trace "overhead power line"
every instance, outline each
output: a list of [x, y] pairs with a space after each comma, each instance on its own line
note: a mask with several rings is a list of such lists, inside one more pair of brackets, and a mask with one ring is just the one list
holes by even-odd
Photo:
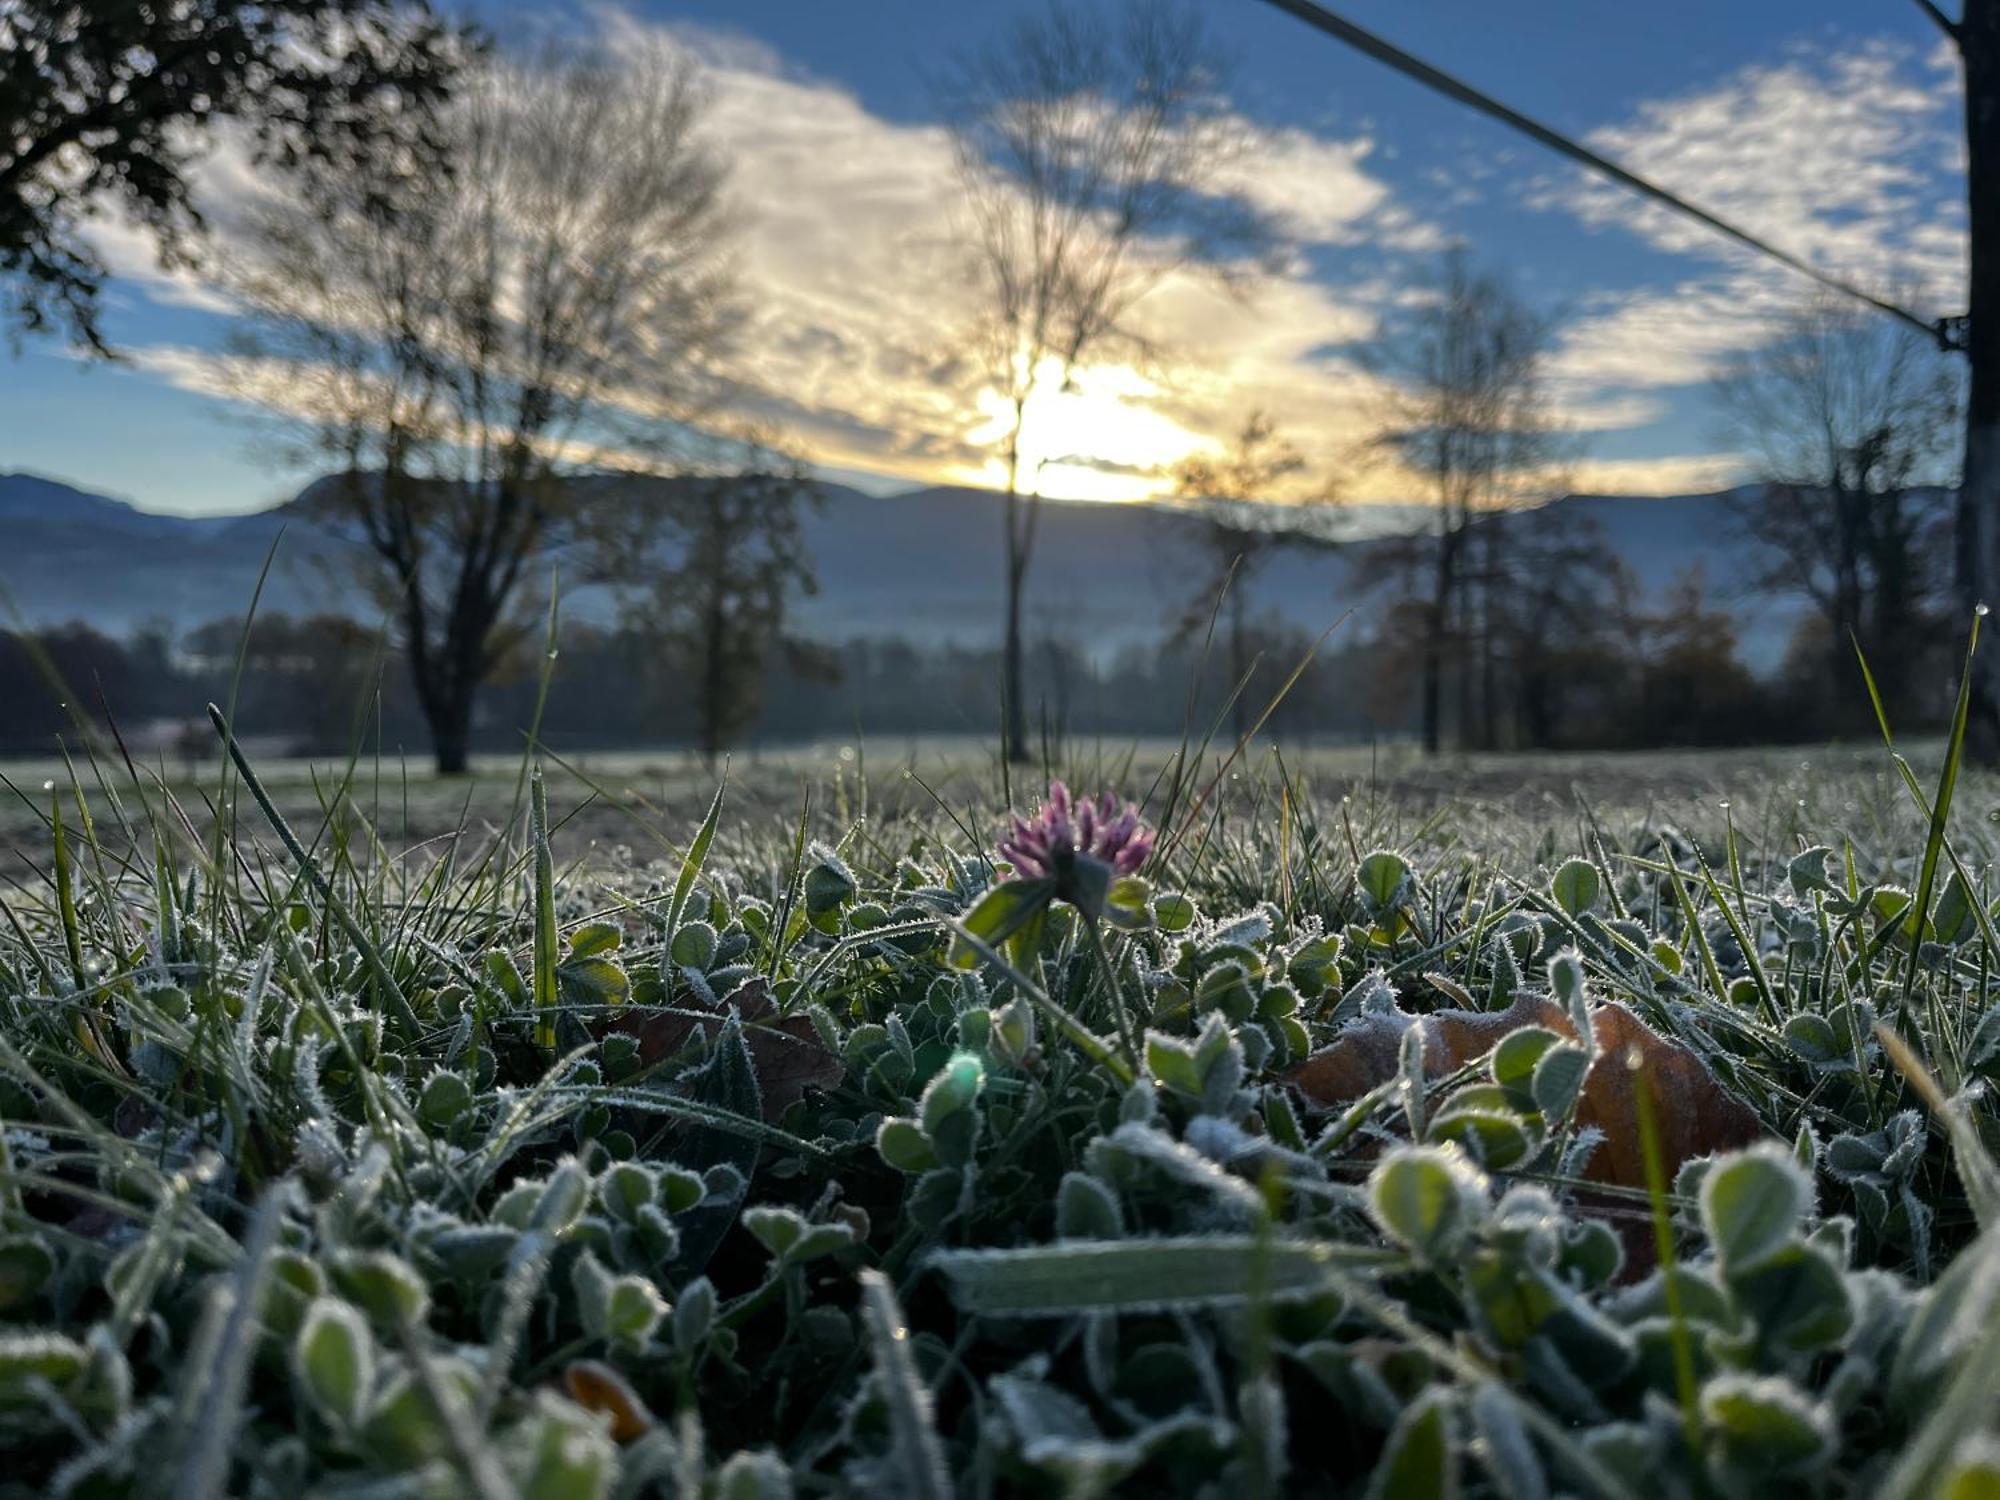
[[1428, 88], [1500, 122], [1597, 173], [1706, 226], [1836, 292], [1867, 305], [1933, 338], [1945, 349], [1962, 349], [1956, 319], [1928, 320], [1907, 309], [1876, 296], [1699, 207], [1418, 58], [1311, 0], [1264, 0], [1268, 4], [1345, 43]]

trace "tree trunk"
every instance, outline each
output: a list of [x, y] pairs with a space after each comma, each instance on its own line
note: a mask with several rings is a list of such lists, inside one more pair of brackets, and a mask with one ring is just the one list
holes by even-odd
[[1498, 713], [1499, 688], [1498, 631], [1496, 619], [1501, 541], [1498, 529], [1502, 523], [1498, 514], [1491, 514], [1485, 520], [1482, 550], [1484, 555], [1479, 581], [1479, 616], [1480, 702], [1479, 747], [1490, 752], [1499, 748]]
[[702, 665], [700, 699], [697, 710], [697, 730], [698, 746], [706, 767], [712, 771], [717, 763], [722, 748], [724, 716], [728, 691], [726, 648], [726, 622], [719, 607], [719, 599], [712, 599], [705, 616], [702, 635]]
[[[1965, 0], [1958, 36], [1963, 61], [1970, 261], [1967, 342], [1969, 370], [1965, 445], [1959, 502], [1959, 557], [1967, 605], [2000, 603], [2000, 0]], [[2000, 651], [1990, 647], [1975, 662], [1971, 743], [1973, 755], [1984, 764], [2000, 764]]]
[[1014, 427], [1008, 443], [1007, 480], [1004, 508], [1006, 587], [1003, 657], [1003, 706], [1005, 753], [1010, 763], [1024, 764], [1029, 761], [1021, 615], [1027, 563], [1028, 538], [1026, 502], [1019, 491], [1019, 446], [1026, 398], [1017, 398], [1014, 403]]
[[1236, 564], [1237, 572], [1230, 588], [1231, 691], [1235, 693], [1232, 710], [1232, 725], [1236, 743], [1241, 744], [1249, 733], [1249, 719], [1248, 686], [1245, 680], [1249, 667], [1247, 646], [1244, 595], [1241, 586], [1242, 564], [1240, 556]]
[[432, 738], [436, 773], [442, 776], [463, 775], [469, 770], [469, 744], [472, 712], [472, 694], [448, 689], [432, 700], [425, 708], [426, 721]]
[[[1025, 567], [1010, 554], [1007, 567], [1003, 684], [1006, 754], [1011, 763], [1024, 764], [1029, 761], [1024, 673], [1024, 652], [1021, 615]], [[1009, 508], [1020, 503], [1018, 496], [1009, 495]]]
[[1449, 529], [1451, 521], [1447, 518], [1439, 535], [1433, 591], [1427, 612], [1422, 662], [1421, 703], [1422, 742], [1425, 754], [1435, 756], [1441, 750], [1441, 719], [1445, 644], [1454, 589], [1456, 537]]

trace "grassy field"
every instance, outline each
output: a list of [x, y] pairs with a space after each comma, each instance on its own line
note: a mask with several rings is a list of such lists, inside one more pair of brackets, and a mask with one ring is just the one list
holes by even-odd
[[[827, 746], [738, 759], [727, 781], [674, 756], [489, 764], [454, 782], [379, 762], [135, 776], [114, 762], [10, 767], [0, 830], [0, 1493], [675, 1495], [1984, 1495], [2000, 1484], [2000, 1192], [1992, 818], [2000, 786], [1918, 746], [1908, 779], [1882, 748], [1450, 760], [1352, 750], [1176, 758], [1172, 746], [1074, 747], [1061, 764], [1007, 772], [981, 746]], [[1115, 801], [1088, 826], [1042, 807], [1051, 775]], [[1011, 811], [1031, 820], [1009, 867], [996, 852]]]

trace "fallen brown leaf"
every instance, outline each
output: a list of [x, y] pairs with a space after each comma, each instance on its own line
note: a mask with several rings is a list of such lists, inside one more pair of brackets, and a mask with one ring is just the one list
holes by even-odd
[[[1751, 1144], [1764, 1134], [1754, 1111], [1727, 1092], [1695, 1053], [1656, 1032], [1621, 1002], [1606, 1002], [1592, 1008], [1591, 1023], [1597, 1054], [1585, 1078], [1575, 1114], [1578, 1125], [1596, 1127], [1605, 1136], [1582, 1171], [1586, 1180], [1611, 1187], [1643, 1190], [1647, 1187], [1645, 1156], [1639, 1124], [1638, 1081], [1643, 1078], [1667, 1182], [1687, 1160]], [[1346, 1104], [1396, 1075], [1403, 1032], [1413, 1024], [1423, 1028], [1425, 1072], [1430, 1079], [1446, 1076], [1486, 1056], [1504, 1037], [1526, 1026], [1541, 1026], [1574, 1040], [1576, 1033], [1567, 1010], [1545, 997], [1523, 996], [1502, 1012], [1448, 1010], [1417, 1017], [1397, 1009], [1358, 1018], [1335, 1042], [1304, 1060], [1286, 1078], [1311, 1103], [1328, 1109]], [[1616, 1211], [1628, 1251], [1628, 1272], [1651, 1265], [1651, 1232], [1643, 1214], [1635, 1220], [1629, 1206], [1605, 1195], [1593, 1195], [1587, 1207]]]
[[633, 1036], [638, 1044], [640, 1065], [647, 1068], [675, 1054], [689, 1043], [697, 1026], [712, 1043], [732, 1008], [742, 1015], [745, 1040], [758, 1078], [766, 1121], [774, 1120], [809, 1088], [832, 1089], [845, 1077], [845, 1064], [825, 1047], [809, 1018], [801, 1014], [779, 1015], [765, 980], [751, 979], [725, 997], [716, 1010], [681, 1007], [662, 1009], [627, 1007], [600, 1022], [599, 1035], [617, 1032]]
[[622, 1444], [634, 1441], [653, 1429], [656, 1421], [639, 1396], [617, 1371], [597, 1360], [572, 1361], [564, 1368], [563, 1383], [567, 1394], [578, 1405], [591, 1412], [607, 1414], [610, 1418], [609, 1434], [615, 1442]]

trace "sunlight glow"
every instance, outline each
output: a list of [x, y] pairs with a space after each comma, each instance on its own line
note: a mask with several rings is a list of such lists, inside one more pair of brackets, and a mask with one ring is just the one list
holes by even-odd
[[[1128, 366], [1112, 365], [1077, 371], [1069, 389], [1063, 389], [1060, 361], [1045, 359], [1028, 402], [1022, 437], [1021, 486], [1024, 492], [1036, 488], [1048, 498], [1128, 503], [1156, 498], [1172, 491], [1174, 467], [1189, 456], [1214, 446], [1211, 439], [1186, 427], [1149, 403], [1162, 394], [1160, 385]], [[980, 391], [976, 404], [983, 421], [965, 435], [968, 442], [992, 449], [994, 454], [970, 479], [991, 489], [1005, 487], [1004, 445], [1013, 412], [1001, 391], [990, 387]]]

